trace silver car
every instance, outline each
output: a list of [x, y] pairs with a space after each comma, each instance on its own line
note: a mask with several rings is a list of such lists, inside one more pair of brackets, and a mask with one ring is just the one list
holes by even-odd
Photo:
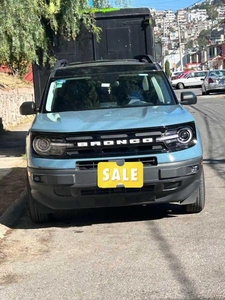
[[225, 91], [225, 69], [216, 70], [218, 69], [214, 70], [210, 70], [204, 79], [202, 83], [202, 95], [209, 95], [211, 91], [212, 92]]

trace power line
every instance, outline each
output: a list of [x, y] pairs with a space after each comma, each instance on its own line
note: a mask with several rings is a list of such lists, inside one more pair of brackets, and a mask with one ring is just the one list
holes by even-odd
[[[188, 7], [193, 7], [194, 5], [199, 4], [202, 2], [207, 2], [204, 0], [200, 0], [189, 5], [184, 8], [177, 8], [177, 4], [179, 1], [181, 6], [182, 4], [183, 3], [179, 0], [166, 1], [164, 0], [162, 1], [152, 2], [149, 4], [147, 0], [145, 1], [137, 1], [139, 0], [135, 1], [137, 2], [136, 7], [153, 7], [155, 5], [157, 6], [156, 10], [173, 10], [172, 7], [175, 6], [176, 6], [176, 10], [190, 8]], [[171, 7], [166, 9], [164, 4], [168, 4], [169, 3]], [[162, 5], [162, 9], [161, 7], [160, 5]], [[134, 7], [134, 5], [131, 6]]]

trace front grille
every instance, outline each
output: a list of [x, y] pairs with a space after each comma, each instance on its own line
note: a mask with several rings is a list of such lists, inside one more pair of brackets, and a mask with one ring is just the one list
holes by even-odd
[[66, 137], [66, 142], [71, 144], [72, 142], [75, 146], [66, 149], [66, 156], [73, 158], [95, 158], [114, 157], [125, 156], [144, 155], [148, 154], [161, 153], [167, 151], [167, 150], [163, 142], [156, 142], [156, 138], [161, 136], [165, 132], [165, 128], [164, 127], [152, 130], [148, 129], [144, 130], [120, 130], [117, 132], [108, 132], [90, 133], [79, 135], [70, 135]]
[[[169, 152], [172, 147], [168, 148], [168, 146], [163, 139], [167, 134], [168, 131], [175, 131], [183, 126], [191, 126], [194, 132], [194, 126], [192, 123], [186, 124], [173, 125], [166, 127], [163, 126], [155, 128], [129, 129], [111, 131], [113, 130], [106, 130], [97, 132], [67, 133], [32, 133], [32, 137], [31, 144], [36, 136], [43, 136], [48, 139], [49, 139], [54, 143], [59, 143], [61, 148], [63, 144], [65, 147], [64, 151], [60, 158], [65, 159], [73, 158], [74, 159], [100, 159], [102, 162], [105, 159], [117, 157], [142, 156], [156, 155], [156, 154]], [[52, 158], [57, 157], [57, 155], [52, 154], [47, 157]], [[36, 155], [35, 150], [33, 155]]]
[[147, 146], [143, 146], [135, 147], [135, 146], [111, 148], [91, 149], [85, 150], [87, 149], [79, 150], [75, 150], [77, 151], [71, 150], [71, 149], [66, 152], [66, 155], [72, 158], [83, 156], [81, 157], [85, 158], [92, 158], [109, 157], [107, 156], [114, 157], [121, 156], [121, 154], [124, 155], [128, 156], [139, 155], [153, 154], [166, 152], [166, 148], [162, 146], [164, 145], [156, 146], [149, 145]]
[[89, 188], [81, 189], [81, 196], [85, 196], [100, 195], [125, 194], [135, 193], [152, 192], [154, 191], [154, 185], [148, 185], [141, 188], [125, 188], [121, 187], [117, 188], [107, 188], [103, 189], [99, 188]]
[[[99, 162], [108, 162], [112, 160], [96, 160], [94, 161], [77, 161], [76, 164], [76, 170], [96, 170]], [[155, 157], [147, 157], [143, 158], [138, 158], [126, 159], [120, 160], [124, 163], [125, 162], [142, 162], [145, 167], [150, 166], [157, 165], [157, 158]], [[115, 161], [120, 161], [118, 160], [117, 160]]]

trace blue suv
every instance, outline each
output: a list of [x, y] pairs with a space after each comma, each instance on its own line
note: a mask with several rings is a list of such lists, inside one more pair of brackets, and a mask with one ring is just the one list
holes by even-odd
[[189, 91], [182, 92], [179, 103], [167, 77], [159, 65], [146, 55], [139, 55], [133, 59], [105, 60], [81, 63], [68, 63], [64, 60], [58, 63], [51, 73], [42, 97], [40, 107], [36, 108], [34, 102], [24, 102], [19, 109], [22, 115], [37, 114], [27, 136], [26, 148], [27, 158], [28, 190], [28, 204], [31, 220], [37, 223], [48, 221], [51, 215], [60, 210], [79, 209], [98, 207], [109, 207], [174, 202], [185, 206], [187, 213], [198, 213], [204, 208], [205, 196], [203, 165], [203, 152], [200, 134], [194, 118], [182, 105], [194, 105], [197, 101], [196, 95]]

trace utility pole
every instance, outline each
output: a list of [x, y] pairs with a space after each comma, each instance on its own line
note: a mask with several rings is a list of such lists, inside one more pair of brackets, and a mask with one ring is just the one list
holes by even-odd
[[181, 70], [179, 71], [183, 71], [183, 55], [182, 51], [181, 38], [180, 28], [179, 21], [178, 12], [177, 14], [177, 18], [178, 34], [179, 46], [180, 62], [180, 68]]
[[161, 62], [162, 68], [165, 72], [165, 61], [164, 63], [165, 57], [165, 15], [163, 15], [163, 37], [161, 41], [162, 41], [162, 60]]

